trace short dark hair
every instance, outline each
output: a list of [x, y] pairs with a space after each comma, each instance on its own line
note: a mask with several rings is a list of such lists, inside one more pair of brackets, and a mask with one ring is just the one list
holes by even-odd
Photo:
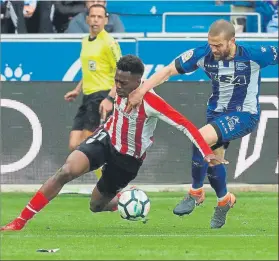
[[105, 6], [100, 4], [94, 4], [92, 5], [91, 5], [89, 9], [87, 11], [87, 15], [91, 14], [90, 13], [90, 10], [93, 8], [99, 7], [104, 9], [105, 13], [105, 17], [108, 17], [109, 15]]
[[217, 36], [221, 34], [224, 34], [227, 40], [229, 40], [235, 37], [235, 29], [234, 25], [231, 22], [221, 19], [216, 21], [210, 26], [209, 35], [212, 36]]
[[117, 63], [117, 69], [118, 69], [125, 72], [131, 72], [131, 74], [137, 74], [141, 76], [143, 75], [144, 71], [144, 65], [140, 58], [136, 57], [138, 56], [130, 55], [126, 55], [122, 57], [121, 57], [119, 61]]

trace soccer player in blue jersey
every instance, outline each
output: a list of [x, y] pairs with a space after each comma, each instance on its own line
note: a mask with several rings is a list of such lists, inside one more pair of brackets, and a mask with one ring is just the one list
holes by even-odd
[[[183, 53], [170, 64], [154, 74], [149, 79], [144, 82], [142, 86], [129, 95], [129, 100], [128, 111], [130, 111], [141, 103], [142, 98], [145, 93], [151, 89], [167, 80], [170, 76], [192, 72], [199, 68], [203, 69], [211, 80], [212, 88], [212, 94], [208, 100], [206, 125], [199, 130], [203, 137], [212, 148], [215, 154], [224, 157], [225, 151], [228, 147], [230, 141], [240, 138], [252, 132], [256, 127], [258, 123], [260, 114], [259, 96], [261, 79], [260, 70], [266, 66], [278, 64], [278, 46], [264, 46], [258, 47], [247, 45], [240, 45], [235, 42], [235, 28], [230, 22], [223, 20], [218, 20], [211, 25], [208, 35], [208, 43]], [[203, 188], [204, 180], [207, 174], [210, 184], [215, 191], [218, 199], [218, 202], [211, 220], [211, 228], [220, 228], [225, 224], [228, 211], [232, 208], [236, 201], [235, 195], [227, 191], [226, 180], [226, 167], [218, 162], [208, 164], [204, 162], [202, 156], [194, 145], [192, 159], [192, 187], [185, 198], [177, 205], [173, 211], [177, 215], [181, 215], [190, 214], [195, 208], [195, 206], [201, 204], [205, 199], [205, 193]]]

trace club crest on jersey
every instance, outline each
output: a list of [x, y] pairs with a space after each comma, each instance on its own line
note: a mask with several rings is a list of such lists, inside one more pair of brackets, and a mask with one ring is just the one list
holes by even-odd
[[182, 62], [184, 63], [190, 59], [193, 55], [194, 54], [193, 49], [190, 50], [182, 54], [181, 59], [182, 57]]
[[237, 62], [236, 65], [236, 70], [239, 71], [243, 71], [244, 70], [248, 67], [245, 63], [241, 62]]
[[227, 120], [229, 129], [230, 131], [234, 130], [236, 124], [240, 124], [240, 122], [239, 117], [235, 116], [230, 116], [232, 117], [226, 116], [225, 119]]
[[264, 52], [266, 52], [266, 48], [265, 47], [261, 47], [261, 51]]
[[96, 62], [91, 60], [89, 60], [88, 63], [88, 69], [91, 71], [96, 71]]

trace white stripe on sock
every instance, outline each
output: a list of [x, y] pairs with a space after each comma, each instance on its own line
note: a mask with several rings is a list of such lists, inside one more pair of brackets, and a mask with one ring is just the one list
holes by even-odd
[[33, 209], [28, 205], [25, 207], [31, 211], [36, 214], [37, 213], [39, 213]]
[[229, 193], [228, 191], [227, 194], [223, 197], [217, 199], [218, 201], [219, 202], [223, 201], [227, 196]]
[[203, 187], [196, 189], [192, 187], [191, 186], [191, 191], [198, 191], [202, 189]]

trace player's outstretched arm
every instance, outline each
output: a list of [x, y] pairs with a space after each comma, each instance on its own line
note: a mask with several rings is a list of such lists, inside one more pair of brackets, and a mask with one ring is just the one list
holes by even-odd
[[163, 68], [159, 71], [155, 73], [148, 79], [144, 81], [139, 91], [144, 94], [146, 93], [155, 87], [163, 83], [168, 80], [171, 76], [177, 75], [179, 74], [177, 70], [174, 62], [171, 63]]
[[184, 133], [195, 145], [200, 151], [203, 156], [205, 161], [210, 162], [213, 160], [219, 161], [218, 162], [227, 164], [227, 161], [215, 155], [209, 146], [204, 139], [196, 126], [189, 120], [171, 106], [160, 97], [155, 94], [149, 92], [145, 95], [144, 100], [144, 106], [146, 114], [149, 116], [157, 117], [158, 118], [173, 126]]
[[171, 76], [179, 74], [175, 66], [175, 65], [174, 61], [172, 63], [167, 66], [166, 66], [159, 71], [153, 74], [149, 79], [145, 80], [143, 84], [137, 89], [131, 93], [130, 93], [128, 101], [127, 112], [130, 112], [133, 108], [138, 107], [139, 107], [142, 101], [144, 95], [150, 90], [168, 80]]

